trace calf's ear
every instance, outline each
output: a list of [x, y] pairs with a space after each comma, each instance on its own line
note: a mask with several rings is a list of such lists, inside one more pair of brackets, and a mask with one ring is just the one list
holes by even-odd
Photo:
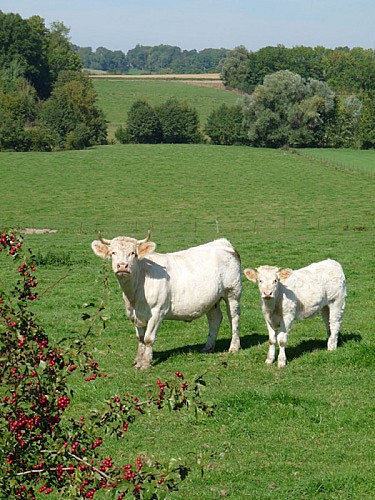
[[286, 269], [280, 269], [282, 270], [278, 271], [277, 275], [280, 280], [284, 280], [291, 276], [291, 275], [293, 272], [293, 270], [288, 268], [284, 268]]
[[255, 283], [257, 282], [257, 272], [256, 270], [251, 268], [248, 268], [244, 270], [244, 274], [247, 278], [249, 280]]
[[156, 245], [155, 243], [150, 241], [145, 241], [147, 242], [142, 242], [138, 244], [137, 248], [137, 252], [138, 256], [140, 259], [145, 257], [151, 253], [156, 249]]
[[94, 253], [98, 256], [104, 259], [105, 258], [109, 258], [109, 254], [108, 252], [109, 246], [105, 244], [98, 240], [94, 240], [91, 245], [91, 247]]

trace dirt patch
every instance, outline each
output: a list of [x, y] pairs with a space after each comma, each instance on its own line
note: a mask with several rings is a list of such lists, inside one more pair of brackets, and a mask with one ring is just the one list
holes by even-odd
[[29, 228], [25, 228], [20, 231], [20, 232], [24, 234], [44, 234], [57, 233], [58, 231], [59, 230], [53, 229], [45, 229]]
[[198, 86], [202, 86], [218, 88], [225, 88], [225, 87], [222, 81], [208, 80], [176, 80], [176, 83], [181, 83], [194, 85]]
[[93, 74], [89, 74], [88, 77], [95, 79], [132, 80], [156, 80], [169, 81], [194, 85], [219, 88], [225, 88], [219, 73], [189, 74], [162, 74], [140, 75], [119, 74], [101, 73], [97, 73]]

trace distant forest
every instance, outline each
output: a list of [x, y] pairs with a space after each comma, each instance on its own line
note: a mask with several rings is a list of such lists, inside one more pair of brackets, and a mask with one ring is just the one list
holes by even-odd
[[125, 127], [118, 131], [116, 138], [121, 142], [195, 142], [208, 141], [213, 144], [244, 144], [259, 147], [349, 147], [369, 149], [375, 147], [375, 51], [371, 49], [341, 47], [334, 49], [303, 47], [287, 48], [283, 46], [267, 47], [251, 53], [243, 45], [231, 50], [223, 49], [185, 50], [167, 45], [149, 47], [138, 45], [126, 54], [101, 47], [96, 50], [74, 46], [70, 43], [69, 30], [60, 22], [52, 23], [51, 28], [46, 28], [43, 19], [36, 15], [24, 20], [19, 14], [0, 12], [0, 151], [53, 151], [65, 149], [78, 149], [107, 143], [107, 124], [103, 111], [97, 107], [95, 90], [92, 81], [82, 70], [86, 68], [107, 71], [111, 73], [151, 74], [182, 73], [219, 73], [226, 88], [235, 90], [242, 94], [236, 107], [222, 106], [214, 110], [205, 125], [198, 123], [197, 112], [189, 104], [170, 100], [155, 109], [146, 102], [135, 102]]
[[79, 57], [85, 69], [106, 71], [112, 73], [168, 74], [206, 73], [220, 73], [226, 87], [239, 90], [248, 93], [253, 91], [257, 85], [262, 84], [265, 76], [285, 69], [298, 74], [305, 78], [312, 78], [326, 82], [336, 91], [346, 93], [373, 93], [375, 86], [375, 50], [371, 49], [341, 47], [330, 49], [320, 46], [314, 48], [302, 46], [288, 48], [282, 45], [262, 48], [257, 51], [248, 51], [243, 45], [232, 50], [207, 48], [203, 50], [182, 50], [178, 47], [169, 45], [145, 46], [139, 44], [134, 48], [129, 50], [126, 54], [120, 50], [112, 51], [101, 46], [94, 51], [90, 47], [71, 46], [73, 50]]
[[72, 49], [80, 56], [83, 67], [87, 69], [106, 71], [116, 73], [129, 73], [127, 72], [148, 74], [155, 73], [213, 73], [220, 72], [223, 62], [231, 51], [227, 49], [214, 49], [208, 48], [200, 51], [194, 50], [182, 50], [176, 46], [165, 45], [151, 46], [138, 45], [134, 48], [129, 50], [126, 54], [120, 50], [112, 51], [103, 47], [98, 47], [94, 52], [91, 47], [80, 47], [72, 44]]

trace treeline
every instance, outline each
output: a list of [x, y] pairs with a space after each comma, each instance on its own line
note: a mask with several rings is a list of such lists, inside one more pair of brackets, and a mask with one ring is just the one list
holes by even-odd
[[[181, 103], [173, 99], [153, 109], [146, 101], [135, 102], [123, 125], [115, 132], [118, 142], [185, 143], [206, 142], [225, 145], [240, 144], [261, 147], [338, 147], [375, 148], [375, 59], [374, 50], [340, 48], [336, 49], [297, 47], [290, 49], [283, 47], [267, 47], [256, 52], [250, 52], [242, 46], [231, 51], [212, 49], [200, 51], [186, 51], [170, 46], [145, 47], [138, 45], [125, 56], [119, 51], [112, 52], [102, 48], [95, 51], [102, 59], [101, 68], [118, 72], [120, 67], [147, 72], [202, 72], [221, 69], [222, 78], [227, 88], [240, 90], [242, 94], [236, 106], [222, 106], [212, 112], [205, 124], [200, 124], [197, 111], [187, 103]], [[107, 142], [106, 122], [103, 113], [96, 105], [96, 95], [91, 81], [83, 72], [81, 48], [74, 50], [69, 40], [69, 31], [61, 22], [53, 23], [49, 30], [38, 15], [24, 20], [17, 14], [5, 14], [0, 12], [0, 151], [49, 151], [63, 149], [79, 149]]]
[[221, 76], [226, 87], [240, 90], [250, 94], [258, 85], [262, 84], [265, 76], [283, 70], [287, 70], [300, 75], [303, 79], [311, 78], [326, 82], [335, 92], [355, 94], [374, 92], [375, 88], [375, 50], [371, 49], [341, 47], [334, 49], [329, 49], [322, 47], [315, 48], [300, 46], [289, 48], [280, 45], [276, 47], [266, 47], [254, 52], [248, 51], [243, 45], [230, 52], [223, 65]]
[[223, 105], [212, 111], [205, 124], [200, 125], [197, 111], [186, 103], [181, 103], [172, 98], [160, 106], [152, 107], [147, 101], [141, 100], [134, 102], [127, 116], [125, 125], [118, 128], [115, 135], [120, 143], [190, 143], [207, 142], [218, 145], [246, 145], [256, 147], [335, 147], [370, 148], [375, 146], [374, 126], [374, 116], [369, 113], [370, 107], [366, 108], [357, 96], [340, 97], [324, 82], [310, 78], [306, 79], [287, 70], [281, 70], [265, 77], [262, 85], [258, 85], [252, 94], [246, 94], [233, 106]]
[[230, 52], [230, 50], [224, 49], [216, 49], [208, 48], [200, 51], [194, 50], [182, 50], [178, 47], [169, 45], [149, 46], [138, 45], [134, 48], [129, 50], [126, 54], [120, 50], [112, 51], [103, 47], [99, 47], [94, 51], [89, 47], [80, 47], [72, 44], [73, 50], [78, 54], [81, 60], [83, 67], [87, 69], [107, 71], [117, 73], [139, 72], [144, 74], [161, 73], [179, 73], [183, 74], [192, 73], [213, 73], [220, 72], [222, 67], [223, 62]]
[[[262, 91], [266, 94], [269, 87], [280, 78], [274, 76], [288, 72], [298, 75], [305, 83], [307, 87], [313, 85], [317, 81], [325, 84], [335, 93], [330, 112], [322, 121], [322, 110], [316, 101], [311, 111], [310, 128], [315, 119], [324, 123], [329, 119], [325, 132], [318, 141], [314, 139], [311, 144], [321, 147], [350, 147], [371, 148], [375, 147], [375, 51], [371, 49], [341, 47], [334, 49], [319, 47], [314, 48], [299, 46], [290, 49], [280, 45], [276, 47], [266, 47], [252, 53], [243, 46], [238, 47], [232, 51], [224, 61], [221, 74], [225, 87], [238, 90], [251, 97], [245, 98], [245, 119], [249, 125], [249, 135], [253, 144], [270, 146], [282, 143], [281, 124], [287, 122], [287, 130], [294, 115], [292, 102], [288, 108], [290, 113], [281, 112], [281, 117], [274, 101], [268, 103], [265, 99], [261, 106], [262, 112], [256, 116], [255, 111], [262, 100]], [[311, 141], [308, 137], [312, 135], [311, 130], [301, 145], [308, 146]], [[294, 133], [286, 142], [291, 144], [297, 142]], [[298, 118], [297, 123], [303, 125], [304, 121]], [[280, 96], [285, 95], [281, 86]], [[313, 106], [311, 101], [304, 106]], [[302, 95], [304, 103], [305, 91]]]
[[0, 150], [27, 151], [31, 150], [44, 151], [63, 149], [81, 148], [93, 145], [106, 143], [106, 123], [102, 112], [95, 104], [96, 96], [92, 83], [82, 72], [82, 65], [79, 57], [71, 48], [68, 36], [69, 31], [61, 22], [53, 23], [51, 29], [47, 29], [42, 18], [36, 15], [24, 20], [19, 14], [5, 14], [0, 10]]

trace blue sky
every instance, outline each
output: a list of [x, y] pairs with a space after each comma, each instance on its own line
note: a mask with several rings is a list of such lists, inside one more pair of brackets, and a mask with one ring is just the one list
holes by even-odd
[[242, 44], [249, 50], [257, 50], [262, 47], [280, 44], [290, 47], [301, 45], [314, 47], [320, 45], [330, 48], [341, 46], [375, 48], [375, 0], [369, 0], [187, 0], [0, 0], [0, 10], [5, 13], [14, 12], [26, 18], [36, 14], [43, 18], [48, 28], [53, 21], [62, 21], [70, 30], [70, 38], [73, 43], [83, 47], [90, 46], [94, 50], [99, 46], [126, 52], [139, 44], [152, 46], [162, 44], [174, 45], [184, 49], [224, 48], [231, 49]]

